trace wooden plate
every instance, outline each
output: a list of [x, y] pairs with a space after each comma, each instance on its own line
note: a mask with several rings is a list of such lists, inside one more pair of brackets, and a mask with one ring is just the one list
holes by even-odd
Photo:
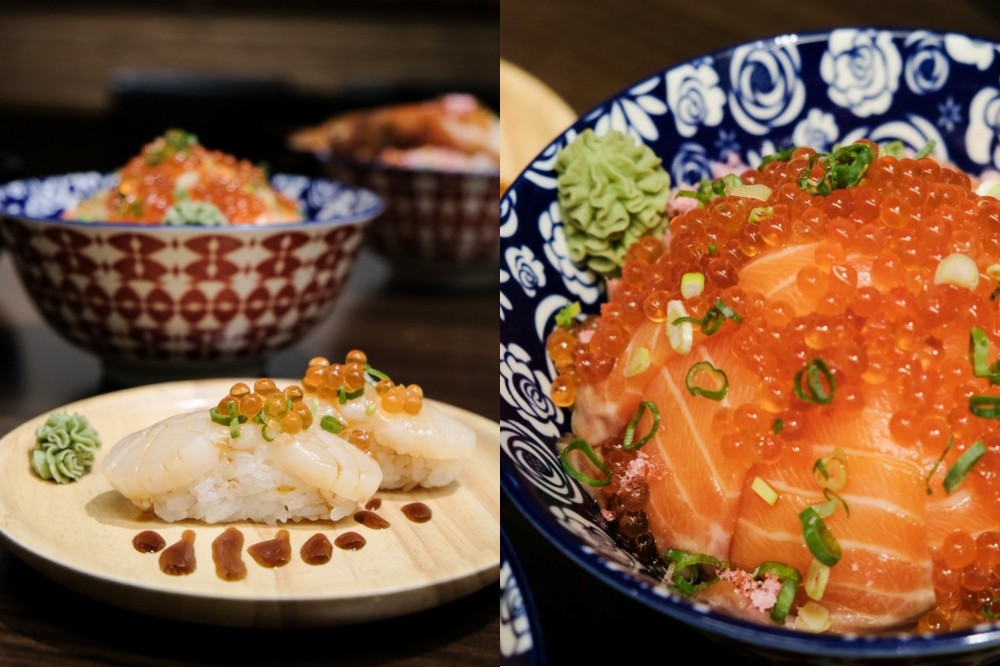
[[[0, 440], [0, 538], [15, 554], [44, 575], [87, 596], [144, 613], [191, 622], [241, 627], [298, 627], [351, 624], [408, 614], [454, 600], [499, 580], [499, 427], [495, 422], [443, 403], [437, 406], [470, 426], [477, 435], [476, 450], [456, 482], [440, 489], [377, 493], [383, 504], [377, 512], [391, 524], [384, 530], [371, 530], [347, 517], [341, 520], [294, 523], [275, 527], [242, 522], [232, 523], [245, 535], [244, 558], [249, 573], [243, 581], [224, 581], [216, 575], [210, 544], [227, 526], [193, 521], [169, 523], [144, 515], [109, 485], [99, 467], [104, 455], [122, 437], [170, 415], [215, 405], [237, 379], [221, 379], [164, 383], [119, 391], [72, 403], [57, 409], [85, 415], [103, 440], [93, 471], [76, 482], [62, 485], [38, 478], [28, 463], [37, 428], [49, 414], [27, 421]], [[196, 571], [186, 576], [171, 576], [160, 571], [157, 554], [142, 554], [132, 547], [133, 536], [146, 529], [160, 533], [169, 545], [179, 540], [184, 529], [195, 531]], [[363, 534], [368, 544], [358, 551], [335, 549], [332, 559], [324, 565], [307, 565], [298, 552], [307, 538], [321, 531], [331, 540], [349, 530]], [[293, 559], [281, 568], [263, 568], [245, 553], [247, 545], [273, 538], [280, 527], [290, 531]], [[433, 516], [427, 523], [412, 523], [399, 508], [416, 500], [430, 506]], [[297, 382], [278, 379], [279, 387]]]
[[501, 115], [501, 181], [509, 185], [539, 152], [575, 121], [577, 116], [566, 102], [548, 86], [519, 66], [501, 59], [500, 65]]

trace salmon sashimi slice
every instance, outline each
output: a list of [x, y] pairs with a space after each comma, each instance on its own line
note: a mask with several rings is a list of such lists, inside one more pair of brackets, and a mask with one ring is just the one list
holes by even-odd
[[[764, 561], [777, 558], [806, 575], [813, 558], [805, 539], [799, 513], [826, 500], [813, 469], [816, 461], [830, 456], [835, 449], [843, 450], [847, 466], [847, 483], [839, 495], [844, 501], [825, 522], [842, 549], [842, 559], [830, 569], [829, 580], [822, 602], [829, 609], [834, 628], [844, 632], [905, 624], [934, 603], [934, 592], [931, 576], [931, 559], [927, 541], [925, 480], [923, 469], [913, 457], [901, 456], [886, 445], [888, 416], [884, 406], [875, 401], [853, 420], [826, 418], [818, 414], [810, 423], [807, 448], [772, 465], [757, 464], [749, 474], [733, 538], [731, 556], [733, 563], [750, 569]], [[772, 506], [750, 488], [754, 477], [759, 477], [775, 490], [779, 498]]]
[[[720, 436], [713, 424], [716, 412], [741, 405], [752, 398], [756, 386], [751, 375], [736, 358], [730, 337], [709, 338], [687, 355], [678, 355], [668, 360], [648, 387], [645, 398], [658, 406], [664, 421], [656, 434], [642, 451], [653, 458], [666, 473], [650, 486], [650, 498], [646, 511], [653, 534], [659, 536], [663, 546], [711, 555], [723, 559], [727, 558], [745, 476], [754, 453], [746, 450], [737, 456], [722, 455]], [[689, 393], [684, 379], [691, 364], [702, 359], [727, 372], [730, 388], [725, 398], [719, 402]]]

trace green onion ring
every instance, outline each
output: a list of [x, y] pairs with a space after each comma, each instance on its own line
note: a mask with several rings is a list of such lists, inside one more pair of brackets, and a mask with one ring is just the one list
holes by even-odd
[[364, 392], [363, 388], [350, 392], [348, 392], [342, 385], [338, 391], [338, 400], [341, 405], [346, 404], [350, 400], [358, 398], [362, 396]]
[[930, 486], [930, 481], [942, 462], [947, 453], [949, 452], [952, 446], [954, 439], [952, 435], [949, 439], [944, 449], [932, 467], [925, 480], [925, 491], [927, 495], [931, 495], [933, 492]]
[[714, 307], [725, 317], [737, 323], [741, 323], [743, 318], [729, 307], [722, 299], [718, 299]]
[[[564, 471], [571, 477], [589, 486], [600, 487], [608, 485], [611, 480], [611, 472], [601, 460], [587, 441], [581, 438], [573, 438], [560, 453], [560, 458]], [[607, 479], [594, 479], [576, 470], [569, 461], [569, 454], [573, 451], [580, 451], [600, 470], [607, 475]]]
[[815, 558], [825, 565], [832, 567], [839, 561], [842, 555], [841, 548], [836, 539], [829, 530], [820, 514], [812, 507], [806, 507], [799, 515], [806, 544]]
[[[625, 430], [622, 447], [626, 450], [631, 451], [635, 451], [639, 449], [651, 439], [657, 431], [660, 423], [660, 414], [657, 407], [653, 402], [647, 401], [642, 401], [636, 413], [628, 423]], [[647, 408], [649, 409], [653, 418], [653, 423], [648, 434], [633, 444], [634, 433], [639, 421]]]
[[947, 495], [950, 495], [959, 486], [975, 465], [986, 454], [986, 449], [983, 442], [980, 440], [974, 443], [971, 447], [962, 454], [948, 471], [943, 484]]
[[996, 419], [1000, 419], [1000, 396], [982, 395], [976, 394], [969, 397], [969, 410], [976, 416], [983, 418]]
[[331, 415], [324, 415], [319, 422], [322, 429], [332, 433], [337, 434], [343, 431], [344, 427], [343, 423], [333, 416]]
[[232, 417], [223, 415], [219, 413], [216, 407], [212, 407], [209, 411], [211, 420], [215, 423], [226, 426], [230, 425]]
[[385, 373], [373, 368], [371, 365], [366, 363], [364, 366], [364, 372], [374, 377], [378, 380], [390, 380], [390, 377]]
[[728, 563], [706, 554], [696, 554], [670, 548], [664, 555], [664, 559], [675, 563], [671, 581], [682, 594], [690, 596], [716, 582], [718, 577], [699, 581], [699, 577], [702, 573], [699, 566], [708, 565], [718, 570], [728, 568]]
[[[814, 358], [807, 363], [804, 367], [797, 372], [794, 378], [794, 394], [803, 401], [818, 404], [829, 404], [833, 400], [835, 389], [835, 382], [833, 374], [822, 359]], [[805, 378], [808, 392], [803, 387], [803, 378]]]
[[977, 377], [986, 377], [988, 374], [988, 350], [989, 342], [985, 332], [980, 328], [974, 327], [969, 330], [969, 354], [970, 362], [973, 368], [973, 374]]
[[[700, 361], [692, 365], [687, 372], [685, 379], [685, 385], [690, 394], [694, 396], [701, 396], [712, 400], [719, 401], [725, 398], [728, 391], [729, 381], [725, 372], [715, 367], [709, 361]], [[718, 389], [712, 389], [699, 386], [695, 384], [696, 376], [703, 371], [710, 373], [718, 382]]]
[[801, 581], [801, 575], [795, 568], [783, 563], [772, 561], [765, 561], [756, 567], [752, 575], [756, 579], [761, 579], [769, 575], [775, 576], [781, 581], [782, 585], [770, 614], [772, 620], [777, 623], [783, 624], [791, 608]]

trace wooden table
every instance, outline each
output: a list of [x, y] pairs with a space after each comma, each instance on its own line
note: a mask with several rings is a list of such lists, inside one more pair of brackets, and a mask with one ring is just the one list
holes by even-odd
[[[71, 592], [38, 574], [0, 545], [0, 666], [37, 667], [268, 665], [286, 667], [313, 665], [495, 665], [497, 660], [500, 619], [496, 585], [439, 607], [405, 617], [356, 626], [318, 629], [247, 630], [193, 625], [131, 613]], [[495, 372], [498, 341], [495, 293], [436, 293], [407, 291], [391, 283], [385, 263], [363, 251], [337, 309], [305, 339], [269, 360], [266, 373], [274, 377], [297, 377], [311, 356], [341, 357], [351, 347], [361, 348], [396, 376], [421, 385], [429, 396], [498, 421], [499, 417]], [[97, 359], [67, 344], [40, 319], [16, 276], [9, 254], [0, 250], [0, 423], [0, 435], [26, 420], [70, 402], [115, 389], [104, 380]]]
[[[502, 0], [500, 57], [526, 70], [550, 87], [581, 115], [633, 83], [653, 73], [716, 49], [777, 34], [859, 25], [918, 27], [958, 31], [1000, 40], [1000, 11], [995, 3], [973, 0], [956, 0], [945, 4], [934, 0], [895, 1], [841, 0], [834, 2], [795, 2], [788, 0], [681, 2], [674, 0], [629, 0], [582, 3], [571, 0]], [[519, 557], [539, 613], [542, 639], [550, 664], [641, 664], [639, 655], [624, 648], [634, 641], [657, 664], [669, 664], [673, 660], [709, 665], [746, 664], [754, 659], [708, 642], [692, 641], [688, 629], [597, 581], [554, 547], [504, 498], [502, 502], [502, 524]], [[516, 135], [516, 128], [507, 127], [504, 131]]]

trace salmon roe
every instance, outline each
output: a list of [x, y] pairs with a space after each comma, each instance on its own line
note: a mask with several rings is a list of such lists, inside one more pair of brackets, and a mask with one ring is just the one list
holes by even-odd
[[290, 385], [280, 390], [271, 378], [259, 378], [251, 389], [246, 383], [238, 382], [232, 385], [227, 395], [221, 398], [214, 409], [213, 420], [228, 423], [234, 419], [239, 423], [259, 423], [268, 428], [270, 434], [280, 433], [295, 434], [309, 428], [313, 422], [313, 413], [303, 400], [305, 394], [299, 385]]
[[216, 207], [228, 223], [278, 222], [301, 219], [301, 213], [295, 200], [271, 188], [266, 171], [248, 160], [243, 160], [222, 151], [205, 149], [194, 135], [178, 129], [172, 129], [147, 144], [121, 168], [118, 186], [99, 193], [79, 206], [79, 213], [101, 219], [144, 224], [162, 224], [169, 209], [180, 201], [208, 203]]
[[390, 414], [418, 414], [422, 408], [424, 396], [422, 388], [417, 384], [404, 385], [394, 383], [389, 377], [369, 367], [367, 355], [362, 351], [357, 349], [347, 352], [343, 363], [331, 363], [327, 357], [314, 357], [308, 362], [306, 371], [302, 379], [302, 385], [307, 393], [315, 393], [321, 400], [332, 401], [348, 400], [365, 389], [369, 373], [378, 379], [374, 384], [374, 389], [382, 408]]
[[[700, 320], [720, 300], [740, 317], [739, 323], [725, 318], [717, 335], [729, 335], [741, 364], [758, 378], [755, 397], [750, 403], [718, 408], [712, 422], [724, 456], [742, 456], [752, 451], [757, 462], [771, 462], [800, 449], [809, 437], [809, 413], [819, 410], [848, 417], [864, 410], [869, 400], [887, 395], [891, 408], [887, 427], [896, 445], [916, 460], [940, 462], [927, 481], [940, 489], [945, 473], [971, 444], [981, 439], [987, 449], [983, 462], [972, 469], [963, 483], [990, 502], [1000, 503], [1000, 433], [992, 420], [975, 417], [968, 408], [972, 394], [1000, 395], [985, 379], [974, 377], [967, 352], [970, 327], [982, 327], [990, 342], [992, 363], [1000, 349], [1000, 311], [997, 306], [995, 264], [1000, 263], [1000, 201], [974, 193], [971, 177], [931, 158], [899, 159], [877, 152], [860, 184], [824, 195], [807, 193], [797, 182], [815, 151], [798, 147], [787, 161], [777, 160], [739, 174], [741, 181], [768, 187], [767, 200], [725, 195], [674, 216], [664, 237], [646, 237], [627, 250], [621, 276], [608, 279], [608, 298], [597, 313], [577, 317], [569, 326], [556, 326], [547, 337], [547, 348], [556, 372], [550, 395], [555, 405], [569, 407], [612, 373], [644, 373], [630, 344], [642, 327], [669, 325], [667, 312], [670, 302], [682, 303], [689, 317]], [[951, 630], [963, 615], [983, 619], [1000, 613], [1000, 525], [978, 533], [954, 531], [933, 547], [933, 577], [937, 606], [919, 620], [919, 630], [933, 632]], [[795, 304], [778, 288], [772, 296], [753, 292], [740, 283], [742, 271], [775, 252], [812, 243], [809, 261], [786, 279], [796, 290]], [[624, 501], [621, 481], [636, 453], [621, 450], [620, 438], [593, 445], [611, 471], [611, 482], [601, 489], [612, 515], [625, 535], [646, 535], [636, 503]], [[829, 403], [812, 401], [795, 390], [795, 376], [816, 357], [823, 360], [837, 388]], [[970, 282], [936, 279], [943, 260], [955, 252], [972, 259], [979, 274]], [[682, 277], [699, 273], [704, 286], [684, 294]], [[694, 324], [694, 347], [707, 336]]]

